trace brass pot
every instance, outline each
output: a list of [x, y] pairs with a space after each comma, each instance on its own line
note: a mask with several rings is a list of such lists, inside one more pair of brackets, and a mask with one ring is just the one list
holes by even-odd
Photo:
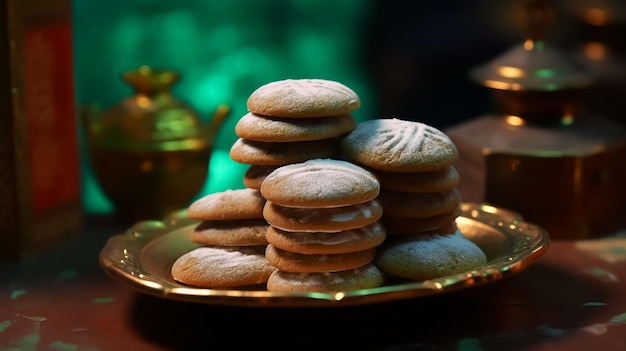
[[137, 69], [124, 73], [123, 78], [136, 92], [102, 114], [93, 108], [83, 114], [91, 165], [95, 176], [103, 191], [113, 204], [118, 215], [128, 220], [162, 219], [168, 212], [185, 207], [202, 188], [206, 180], [214, 139], [229, 111], [227, 106], [221, 105], [208, 122], [204, 122], [192, 107], [172, 94], [170, 89], [179, 80], [179, 74], [169, 70], [156, 70], [144, 65]]
[[[465, 202], [483, 202], [518, 212], [528, 221], [540, 225], [549, 232], [551, 237], [563, 239], [584, 238], [610, 234], [626, 225], [623, 214], [626, 210], [626, 184], [623, 180], [626, 176], [626, 128], [601, 116], [586, 113], [581, 99], [593, 82], [591, 74], [576, 64], [560, 51], [543, 41], [542, 33], [532, 32], [527, 40], [470, 73], [473, 79], [494, 91], [495, 111], [451, 127], [445, 130], [460, 150], [457, 168], [461, 177], [459, 188]], [[547, 23], [539, 23], [551, 17], [546, 0], [527, 0], [532, 29], [545, 27]]]

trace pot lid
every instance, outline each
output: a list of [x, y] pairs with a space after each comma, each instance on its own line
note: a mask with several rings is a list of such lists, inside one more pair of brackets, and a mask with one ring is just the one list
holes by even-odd
[[589, 85], [594, 81], [590, 73], [574, 62], [557, 49], [545, 43], [544, 38], [546, 30], [552, 18], [552, 11], [546, 0], [527, 0], [526, 4], [527, 24], [527, 38], [523, 44], [513, 47], [500, 56], [482, 66], [476, 68], [470, 72], [471, 78], [481, 84], [493, 89], [506, 90], [525, 90], [548, 91], [583, 88]]

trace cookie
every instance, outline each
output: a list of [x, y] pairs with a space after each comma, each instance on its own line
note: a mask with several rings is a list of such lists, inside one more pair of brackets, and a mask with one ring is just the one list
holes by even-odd
[[338, 82], [322, 79], [288, 79], [268, 83], [256, 89], [249, 97], [247, 101], [248, 110], [252, 113], [269, 116], [298, 118], [303, 117], [316, 117], [333, 116], [351, 113], [359, 108], [361, 104], [359, 96], [348, 87]]
[[270, 173], [280, 166], [271, 166], [251, 165], [244, 174], [243, 180], [244, 186], [248, 188], [260, 190], [261, 184], [266, 177]]
[[267, 222], [272, 226], [286, 231], [297, 232], [336, 232], [358, 228], [371, 224], [380, 219], [383, 213], [382, 206], [375, 200], [360, 204], [340, 207], [322, 208], [302, 208], [286, 207], [275, 204], [270, 201], [267, 201], [263, 211], [263, 215]]
[[388, 236], [397, 235], [403, 235], [431, 231], [435, 231], [446, 226], [460, 215], [460, 209], [453, 211], [453, 212], [426, 218], [411, 218], [395, 217], [384, 215], [380, 220], [386, 230]]
[[370, 249], [354, 252], [335, 254], [304, 254], [289, 252], [275, 247], [269, 243], [265, 253], [266, 258], [269, 263], [281, 271], [299, 273], [328, 272], [339, 271], [357, 268], [372, 262], [376, 254], [376, 249]]
[[376, 222], [367, 226], [350, 230], [331, 233], [317, 232], [289, 232], [270, 226], [266, 232], [266, 240], [273, 246], [280, 249], [291, 252], [305, 254], [335, 254], [367, 250], [376, 247], [384, 242], [386, 235], [384, 227], [380, 223]]
[[454, 166], [449, 166], [441, 170], [425, 172], [392, 172], [376, 171], [376, 175], [380, 183], [381, 188], [390, 190], [414, 193], [428, 193], [446, 191], [457, 187], [460, 181], [460, 177], [458, 172]]
[[190, 235], [190, 240], [195, 243], [207, 246], [238, 246], [267, 245], [266, 234], [269, 224], [262, 218], [260, 219], [224, 220], [211, 220], [202, 222], [194, 228]]
[[276, 268], [270, 265], [265, 257], [265, 246], [231, 247], [223, 247], [206, 246], [193, 249], [177, 258], [171, 269], [172, 278], [181, 283], [192, 286], [211, 288], [232, 288], [266, 283], [270, 275]]
[[380, 187], [377, 179], [373, 174], [361, 167], [345, 161], [330, 159], [313, 159], [301, 163], [291, 164], [280, 167], [269, 174], [264, 180], [260, 189], [262, 196], [269, 201], [282, 206], [307, 208], [326, 207], [338, 207], [362, 203], [373, 200], [379, 193]]
[[501, 232], [488, 224], [476, 221], [472, 221], [472, 225], [465, 225], [462, 227], [463, 231], [463, 236], [475, 243], [485, 254], [488, 260], [491, 260], [503, 255], [505, 253], [510, 252], [511, 247], [513, 244], [509, 238]]
[[350, 270], [335, 272], [313, 273], [293, 273], [276, 270], [270, 276], [267, 283], [267, 290], [274, 292], [288, 292], [292, 293], [311, 292], [330, 292], [351, 291], [363, 289], [375, 288], [383, 285], [384, 279], [383, 274], [378, 268], [371, 264]]
[[475, 244], [462, 236], [460, 232], [452, 235], [431, 235], [417, 234], [390, 241], [379, 247], [375, 263], [378, 268], [391, 275], [408, 279], [421, 281], [470, 271], [485, 264], [487, 260], [483, 251]]
[[394, 119], [374, 119], [359, 123], [355, 129], [342, 139], [340, 144], [342, 157], [347, 160], [376, 170], [392, 172], [420, 172], [440, 170], [452, 165], [458, 158], [458, 151], [455, 145], [445, 133], [433, 127], [420, 122]]
[[192, 219], [203, 220], [224, 220], [247, 219], [258, 219], [263, 218], [262, 214], [264, 205], [266, 200], [262, 197], [259, 191], [254, 189], [231, 189], [210, 194], [202, 197], [192, 203], [187, 210], [187, 217]]
[[258, 115], [250, 112], [243, 116], [237, 123], [235, 127], [235, 133], [238, 137], [249, 140], [268, 142], [287, 142], [316, 140], [339, 137], [346, 134], [351, 131], [356, 127], [357, 123], [354, 117], [349, 114], [329, 117], [303, 118], [296, 119], [292, 118], [275, 117]]
[[377, 199], [383, 207], [385, 216], [411, 218], [426, 218], [454, 212], [461, 203], [461, 197], [459, 191], [455, 188], [447, 191], [431, 193], [409, 193], [382, 189]]
[[281, 143], [275, 142], [262, 142], [243, 139], [239, 138], [232, 144], [229, 154], [231, 159], [237, 162], [252, 165], [278, 166], [293, 163], [303, 162], [309, 159], [332, 157], [337, 154], [338, 146], [338, 142], [333, 139], [329, 139]]

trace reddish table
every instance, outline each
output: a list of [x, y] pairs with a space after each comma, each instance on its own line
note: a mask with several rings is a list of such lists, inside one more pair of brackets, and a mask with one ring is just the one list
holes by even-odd
[[523, 272], [490, 284], [430, 297], [360, 306], [327, 308], [258, 308], [203, 305], [167, 300], [138, 293], [127, 285], [111, 278], [98, 266], [98, 254], [108, 237], [126, 228], [105, 218], [88, 218], [83, 236], [41, 255], [21, 261], [0, 264], [0, 350], [113, 350], [240, 349], [247, 347], [278, 349], [360, 349], [393, 350], [415, 349], [438, 350], [626, 350], [626, 232], [619, 232], [610, 237], [577, 241], [554, 240], [547, 253]]

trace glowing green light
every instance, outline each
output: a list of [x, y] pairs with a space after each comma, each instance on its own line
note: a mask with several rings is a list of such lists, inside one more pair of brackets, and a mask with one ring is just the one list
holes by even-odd
[[574, 120], [574, 116], [568, 115], [564, 115], [566, 116], [562, 116], [561, 121], [561, 125], [565, 126], [569, 126], [573, 124], [575, 119]]
[[535, 70], [535, 75], [539, 78], [550, 78], [555, 76], [556, 74], [556, 70], [552, 69], [540, 69], [536, 71]]
[[9, 320], [5, 320], [5, 321], [0, 322], [0, 332], [2, 332], [7, 328], [13, 324], [13, 322]]
[[[373, 1], [351, 0], [284, 0], [200, 1], [180, 2], [173, 6], [165, 0], [156, 1], [112, 2], [106, 0], [74, 1], [75, 60], [78, 104], [98, 103], [105, 110], [133, 92], [119, 77], [123, 72], [142, 65], [180, 71], [181, 79], [172, 91], [174, 95], [187, 102], [208, 121], [219, 104], [227, 104], [231, 112], [215, 139], [208, 179], [198, 196], [223, 190], [243, 187], [242, 177], [248, 167], [230, 160], [228, 153], [235, 140], [234, 127], [239, 118], [247, 112], [246, 99], [258, 87], [271, 81], [289, 78], [324, 78], [342, 82], [359, 93], [363, 105], [353, 116], [359, 121], [372, 117], [374, 99], [366, 80], [367, 75], [357, 63], [362, 61], [359, 50], [361, 27], [373, 7]], [[109, 213], [113, 211], [111, 203], [101, 190], [90, 169], [88, 154], [82, 141], [83, 206], [86, 213]], [[185, 125], [164, 123], [156, 129], [173, 134], [184, 132]]]
[[20, 296], [26, 294], [27, 291], [23, 289], [18, 289], [20, 290], [16, 290], [11, 293], [11, 299], [16, 299]]

